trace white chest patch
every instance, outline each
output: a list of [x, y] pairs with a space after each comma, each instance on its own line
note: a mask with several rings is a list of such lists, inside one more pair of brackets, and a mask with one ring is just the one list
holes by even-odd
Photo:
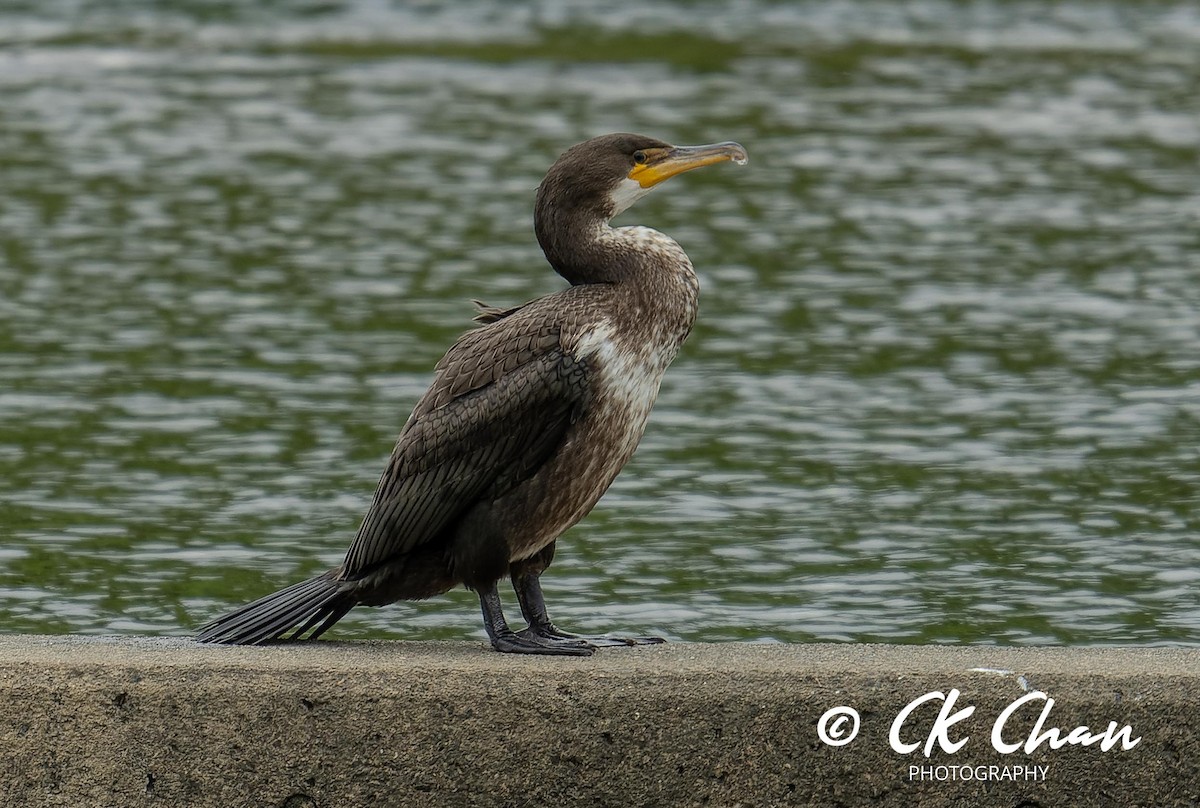
[[646, 418], [657, 396], [659, 387], [666, 368], [673, 356], [642, 355], [628, 350], [611, 340], [603, 340], [594, 354], [594, 360], [597, 367], [604, 396], [611, 396], [615, 403], [628, 409], [631, 417]]
[[606, 342], [610, 344], [615, 330], [611, 322], [604, 320], [583, 334], [577, 343], [573, 353], [575, 360], [584, 360], [597, 353]]
[[575, 350], [575, 358], [588, 360], [596, 375], [595, 403], [602, 409], [619, 411], [619, 419], [628, 425], [631, 439], [636, 443], [656, 398], [661, 381], [678, 348], [676, 344], [648, 344], [631, 347], [616, 338], [614, 326], [606, 320], [589, 329], [580, 339]]

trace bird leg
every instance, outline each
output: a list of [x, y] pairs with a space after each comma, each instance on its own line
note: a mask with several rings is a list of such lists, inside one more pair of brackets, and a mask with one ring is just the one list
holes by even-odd
[[581, 644], [591, 647], [613, 647], [665, 643], [664, 638], [645, 636], [578, 635], [560, 630], [551, 621], [548, 615], [539, 579], [542, 569], [532, 566], [518, 567], [514, 565], [512, 579], [522, 613], [529, 627], [518, 632], [518, 636], [545, 642]]
[[485, 629], [489, 637], [492, 647], [499, 652], [512, 653], [555, 655], [589, 656], [594, 653], [594, 648], [588, 643], [576, 641], [568, 642], [547, 637], [529, 636], [524, 632], [516, 633], [510, 629], [503, 614], [501, 603], [495, 581], [478, 589]]

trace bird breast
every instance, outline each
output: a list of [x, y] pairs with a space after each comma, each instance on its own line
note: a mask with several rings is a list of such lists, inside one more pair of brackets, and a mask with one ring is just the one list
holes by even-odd
[[675, 357], [685, 334], [653, 334], [656, 338], [636, 340], [625, 336], [610, 321], [602, 321], [586, 331], [577, 344], [576, 357], [586, 361], [592, 372], [594, 381], [587, 418], [592, 428], [601, 433], [593, 439], [605, 447], [606, 463], [613, 475], [627, 462], [640, 441], [667, 367]]
[[587, 366], [588, 397], [580, 419], [571, 427], [561, 447], [525, 488], [505, 504], [512, 560], [529, 557], [588, 514], [633, 454], [640, 441], [666, 371], [689, 334], [697, 313], [698, 281], [686, 256], [675, 242], [649, 228], [608, 229], [603, 235], [614, 247], [635, 245], [644, 260], [638, 283], [573, 287], [565, 293], [575, 304], [566, 304], [562, 346], [573, 358]]
[[595, 373], [596, 387], [593, 404], [611, 402], [613, 408], [627, 411], [630, 415], [647, 414], [657, 396], [660, 383], [667, 367], [678, 352], [678, 346], [674, 340], [656, 340], [635, 345], [619, 338], [613, 324], [603, 321], [582, 335], [575, 353], [576, 359], [585, 360]]

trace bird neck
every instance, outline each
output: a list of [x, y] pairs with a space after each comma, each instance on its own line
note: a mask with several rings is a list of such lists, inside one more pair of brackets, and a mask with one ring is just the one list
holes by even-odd
[[670, 237], [647, 227], [612, 227], [603, 215], [563, 211], [544, 212], [535, 218], [536, 235], [546, 257], [556, 272], [573, 285], [594, 284], [611, 284], [641, 286], [657, 286], [673, 277], [679, 281], [694, 279], [694, 271], [683, 249]]
[[604, 285], [608, 302], [605, 318], [617, 327], [623, 341], [642, 346], [635, 350], [650, 350], [655, 363], [665, 369], [691, 331], [698, 312], [699, 282], [690, 261], [678, 243], [666, 235], [647, 227], [611, 227], [605, 217], [597, 216], [546, 227], [547, 219], [538, 216], [538, 237], [547, 258], [559, 274], [576, 287]]

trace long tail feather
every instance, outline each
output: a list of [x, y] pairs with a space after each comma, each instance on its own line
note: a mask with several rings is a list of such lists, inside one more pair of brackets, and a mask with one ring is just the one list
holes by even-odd
[[348, 612], [356, 603], [351, 596], [341, 591], [341, 586], [330, 571], [322, 575], [293, 585], [241, 607], [200, 627], [197, 636], [199, 642], [243, 645], [260, 644], [281, 637], [297, 625], [302, 626], [292, 637], [297, 638], [311, 627], [321, 622], [320, 628], [309, 637], [315, 638]]

